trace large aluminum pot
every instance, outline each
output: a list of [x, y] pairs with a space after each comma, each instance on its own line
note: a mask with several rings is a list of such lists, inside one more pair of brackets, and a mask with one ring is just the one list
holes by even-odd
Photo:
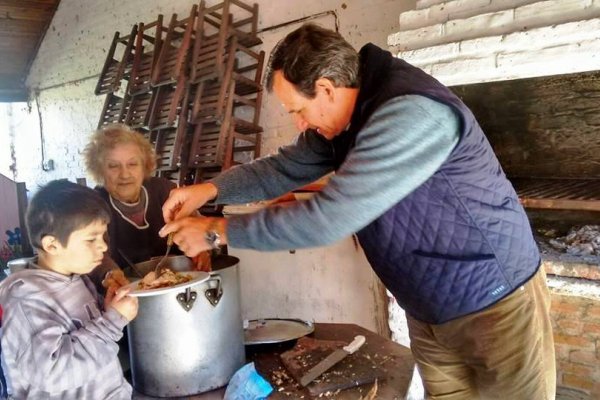
[[[172, 397], [187, 396], [205, 392], [226, 385], [232, 376], [245, 362], [243, 327], [241, 316], [238, 259], [230, 256], [221, 255], [213, 258], [210, 279], [184, 290], [139, 298], [139, 311], [137, 316], [128, 326], [128, 336], [133, 385], [137, 391], [152, 397]], [[154, 260], [146, 265], [142, 273], [148, 272], [160, 260]], [[173, 269], [181, 271], [190, 268], [178, 267], [169, 261]]]

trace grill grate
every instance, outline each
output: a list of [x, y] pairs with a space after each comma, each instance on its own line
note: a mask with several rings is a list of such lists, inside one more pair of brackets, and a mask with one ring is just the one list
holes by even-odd
[[520, 178], [511, 180], [516, 190], [522, 205], [526, 208], [558, 209], [600, 211], [600, 180], [574, 179], [528, 179]]

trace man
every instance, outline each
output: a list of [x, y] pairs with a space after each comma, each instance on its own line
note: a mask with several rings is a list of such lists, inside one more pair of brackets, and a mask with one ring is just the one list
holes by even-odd
[[[277, 154], [231, 169], [210, 182], [172, 191], [162, 210], [167, 223], [160, 235], [176, 232], [173, 240], [190, 256], [220, 243], [242, 248], [273, 250], [325, 245], [356, 232], [371, 266], [407, 313], [412, 350], [430, 399], [553, 399], [555, 391], [554, 351], [549, 314], [549, 295], [539, 256], [525, 212], [472, 113], [450, 90], [422, 71], [369, 43], [357, 53], [339, 34], [308, 23], [287, 36], [272, 52], [266, 83], [294, 119], [301, 133], [293, 144], [280, 149]], [[335, 171], [324, 190], [311, 199], [286, 207], [273, 207], [251, 214], [225, 219], [184, 217], [212, 198], [218, 203], [239, 203], [272, 198], [313, 181], [331, 171]]]

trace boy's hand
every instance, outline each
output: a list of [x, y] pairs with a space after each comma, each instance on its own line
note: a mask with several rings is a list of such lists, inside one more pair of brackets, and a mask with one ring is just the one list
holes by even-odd
[[102, 286], [107, 289], [107, 293], [112, 288], [114, 292], [122, 286], [126, 285], [130, 283], [126, 277], [121, 269], [115, 268], [107, 273], [105, 278], [102, 282]]
[[111, 307], [113, 308], [129, 321], [134, 319], [138, 312], [138, 299], [135, 297], [127, 296], [131, 289], [129, 288], [116, 291], [113, 287], [109, 287], [105, 299], [105, 310]]

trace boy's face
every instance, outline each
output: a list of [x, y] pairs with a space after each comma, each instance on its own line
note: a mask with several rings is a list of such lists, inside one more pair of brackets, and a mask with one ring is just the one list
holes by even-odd
[[51, 269], [64, 275], [79, 274], [86, 274], [90, 272], [102, 262], [104, 252], [107, 250], [107, 245], [104, 239], [104, 235], [107, 229], [107, 224], [101, 221], [95, 221], [85, 227], [71, 233], [65, 246], [56, 241], [55, 246], [52, 252], [52, 262]]

